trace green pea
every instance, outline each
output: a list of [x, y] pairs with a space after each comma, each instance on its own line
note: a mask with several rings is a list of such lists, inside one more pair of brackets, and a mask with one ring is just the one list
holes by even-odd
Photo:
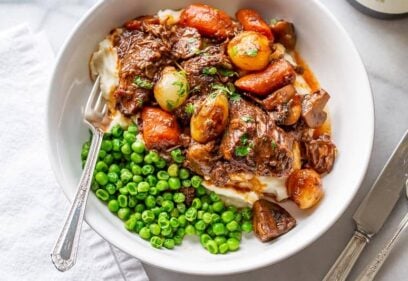
[[164, 192], [166, 193], [162, 193], [164, 194], [162, 195], [165, 200], [170, 200], [170, 202], [173, 198], [173, 197], [172, 193], [168, 192]]
[[170, 177], [168, 181], [169, 186], [171, 190], [177, 190], [181, 188], [181, 183], [179, 178], [174, 177]]
[[131, 147], [133, 151], [139, 154], [143, 153], [145, 149], [145, 146], [143, 142], [138, 140], [136, 140], [136, 141], [132, 143]]
[[159, 235], [161, 231], [161, 229], [159, 225], [155, 223], [154, 223], [152, 224], [151, 224], [149, 228], [150, 228], [150, 232], [154, 235]]
[[103, 160], [107, 165], [109, 165], [113, 163], [114, 159], [112, 154], [107, 154]]
[[201, 200], [198, 198], [194, 198], [191, 204], [191, 206], [197, 209], [200, 209], [202, 205]]
[[149, 184], [151, 187], [156, 186], [157, 182], [158, 182], [156, 177], [154, 175], [150, 174], [146, 177], [146, 180]]
[[229, 235], [230, 238], [233, 238], [239, 241], [242, 239], [242, 233], [239, 231], [232, 231], [234, 232], [230, 232]]
[[131, 148], [129, 144], [127, 143], [126, 143], [122, 145], [121, 148], [121, 152], [125, 155], [130, 155], [132, 151], [131, 152]]
[[113, 172], [109, 172], [107, 175], [108, 179], [108, 181], [112, 183], [116, 183], [119, 179], [119, 177], [117, 173]]
[[121, 146], [121, 141], [118, 139], [113, 139], [112, 142], [112, 150], [115, 152], [120, 152]]
[[168, 168], [167, 173], [168, 171], [168, 174], [172, 177], [177, 177], [178, 175], [178, 171], [179, 169], [177, 164], [171, 164]]
[[239, 229], [239, 224], [235, 221], [229, 221], [231, 222], [227, 223], [226, 227], [228, 231], [235, 231]]
[[139, 131], [137, 125], [133, 123], [129, 125], [127, 129], [127, 131], [136, 135], [138, 132]]
[[228, 246], [229, 250], [230, 251], [234, 251], [238, 249], [239, 247], [239, 240], [238, 240], [234, 238], [229, 238], [227, 241]]
[[132, 195], [136, 195], [137, 193], [137, 184], [134, 182], [129, 182], [128, 184], [127, 182], [126, 189], [127, 189], [129, 194]]
[[209, 196], [212, 202], [216, 202], [220, 201], [220, 199], [218, 195], [214, 192], [210, 192]]
[[212, 218], [211, 213], [207, 212], [206, 211], [203, 215], [202, 220], [205, 222], [203, 223], [210, 224], [212, 222]]
[[105, 190], [111, 195], [115, 194], [116, 192], [116, 186], [110, 183], [109, 183], [105, 186]]
[[144, 159], [142, 155], [135, 152], [133, 152], [130, 157], [131, 161], [132, 161], [137, 164], [142, 163]]
[[101, 146], [102, 149], [108, 152], [112, 150], [113, 146], [112, 141], [108, 140], [103, 140]]
[[180, 211], [178, 212], [184, 214], [186, 210], [186, 205], [183, 203], [177, 203], [177, 209]]
[[133, 174], [127, 169], [122, 169], [121, 172], [120, 179], [125, 183], [129, 182], [133, 177]]
[[81, 158], [82, 160], [86, 160], [89, 153], [89, 149], [82, 149], [81, 152]]
[[165, 239], [163, 245], [165, 248], [169, 249], [173, 249], [175, 246], [175, 241], [173, 239], [169, 238], [167, 239]]
[[183, 162], [185, 158], [182, 153], [181, 149], [175, 149], [171, 151], [171, 154], [170, 152], [172, 158], [174, 162], [179, 163], [183, 163]]
[[168, 228], [166, 228], [161, 230], [161, 234], [166, 237], [168, 237], [172, 235], [172, 228], [170, 227]]
[[191, 179], [192, 186], [195, 188], [197, 188], [201, 185], [202, 181], [202, 178], [200, 176], [194, 175]]
[[212, 229], [215, 235], [221, 235], [225, 234], [225, 228], [224, 224], [220, 223], [216, 223], [212, 225]]
[[119, 160], [123, 159], [122, 158], [122, 154], [119, 152], [116, 152], [112, 153], [114, 159]]
[[129, 196], [128, 199], [128, 204], [129, 208], [133, 208], [135, 207], [137, 203], [137, 199], [133, 196]]
[[206, 202], [202, 202], [202, 206], [201, 209], [205, 211], [207, 211], [209, 208], [209, 204]]
[[144, 162], [148, 164], [152, 164], [153, 162], [153, 160], [151, 154], [149, 153], [150, 154], [146, 154], [144, 157]]
[[183, 237], [186, 235], [185, 230], [185, 229], [181, 227], [182, 228], [178, 228], [176, 232], [178, 236]]
[[136, 139], [136, 138], [135, 134], [131, 133], [132, 132], [125, 131], [123, 135], [124, 140], [129, 144], [133, 144], [133, 143]]
[[221, 218], [218, 214], [214, 213], [212, 213], [211, 216], [212, 223], [216, 223], [221, 222]]
[[109, 168], [109, 173], [115, 173], [119, 174], [120, 172], [120, 167], [116, 164], [111, 164]]
[[116, 183], [116, 188], [119, 189], [123, 187], [123, 182], [120, 180], [119, 179]]
[[205, 188], [205, 186], [204, 188], [201, 184], [196, 190], [197, 197], [198, 196], [202, 196], [206, 194], [207, 192]]
[[242, 214], [240, 213], [236, 213], [235, 218], [234, 216], [234, 220], [238, 222], [239, 224], [241, 222], [242, 218]]
[[148, 227], [145, 227], [141, 228], [139, 232], [139, 236], [143, 239], [146, 240], [150, 239], [151, 235], [150, 229]]
[[186, 219], [191, 222], [195, 220], [197, 216], [197, 209], [193, 208], [195, 207], [191, 207], [186, 210], [185, 215]]
[[98, 154], [98, 159], [102, 159], [100, 160], [104, 159], [107, 154], [107, 152], [101, 149]]
[[242, 231], [247, 232], [245, 233], [250, 233], [252, 231], [253, 227], [251, 222], [249, 221], [244, 221], [241, 226]]
[[146, 192], [138, 192], [136, 196], [137, 199], [140, 200], [144, 200], [148, 195], [148, 193]]
[[162, 207], [165, 211], [170, 212], [174, 209], [174, 203], [172, 201], [168, 200], [164, 200], [162, 203]]
[[123, 195], [128, 195], [129, 193], [129, 191], [126, 186], [125, 187], [119, 188], [119, 193]]
[[213, 211], [214, 210], [216, 212], [220, 213], [224, 208], [224, 203], [222, 201], [218, 201], [212, 204]]
[[139, 183], [143, 181], [143, 177], [139, 175], [134, 175], [132, 179], [134, 181], [132, 182]]
[[155, 197], [151, 195], [150, 195], [146, 197], [145, 202], [146, 207], [151, 209], [151, 208], [155, 207], [156, 203]]
[[145, 226], [143, 222], [144, 221], [138, 220], [135, 225], [134, 230], [136, 233], [140, 233], [141, 229]]
[[[162, 247], [163, 243], [163, 239], [158, 236], [152, 236], [150, 239], [150, 244], [155, 248], [161, 249], [160, 248]], [[160, 232], [159, 233], [160, 235]]]
[[228, 223], [232, 221], [234, 218], [234, 213], [232, 211], [228, 210], [226, 211], [224, 211], [221, 215], [221, 217], [224, 223]]
[[177, 193], [174, 193], [173, 197], [173, 201], [176, 203], [181, 203], [185, 201], [185, 196], [184, 194], [180, 192], [175, 192]]
[[197, 214], [197, 218], [200, 219], [202, 219], [204, 212], [203, 210], [198, 210]]
[[110, 200], [108, 203], [108, 208], [111, 212], [116, 213], [119, 209], [119, 204], [117, 200]]
[[170, 218], [170, 226], [175, 229], [179, 227], [180, 225], [178, 219], [174, 217]]
[[189, 224], [189, 226], [188, 224], [185, 228], [185, 231], [186, 235], [195, 235], [196, 231], [195, 232], [195, 228], [194, 226]]
[[169, 219], [169, 214], [167, 212], [161, 211], [163, 212], [160, 212], [158, 217], [159, 219], [162, 218]]
[[119, 206], [123, 208], [128, 206], [128, 203], [127, 196], [122, 194], [118, 196], [118, 198]]
[[121, 126], [117, 124], [118, 125], [114, 125], [111, 131], [112, 135], [115, 137], [121, 137], [121, 136], [123, 132], [123, 130]]
[[214, 240], [210, 240], [205, 244], [205, 248], [212, 254], [217, 254], [218, 252], [218, 246]]
[[252, 219], [252, 210], [248, 207], [246, 207], [241, 210], [242, 217], [243, 219], [248, 221]]
[[135, 212], [142, 213], [145, 209], [145, 205], [141, 203], [140, 203], [136, 205], [135, 208]]
[[208, 241], [212, 240], [211, 236], [210, 236], [207, 234], [204, 234], [200, 235], [200, 242], [204, 247]]
[[151, 159], [152, 163], [157, 163], [160, 159], [160, 157], [157, 152], [153, 151], [150, 151], [148, 154]]
[[187, 222], [187, 221], [184, 215], [179, 215], [177, 219], [178, 219], [179, 223], [179, 225], [183, 227], [186, 226]]
[[176, 234], [173, 238], [173, 239], [175, 243], [175, 245], [181, 245], [182, 243], [183, 238], [177, 235]]
[[156, 204], [161, 206], [162, 203], [164, 199], [161, 195], [160, 195], [156, 197]]
[[107, 164], [106, 163], [102, 161], [98, 161], [95, 167], [95, 170], [99, 172], [99, 171], [106, 172], [107, 172], [108, 168]]
[[155, 162], [155, 166], [159, 169], [161, 169], [165, 168], [167, 164], [165, 160], [162, 158], [160, 158], [159, 161]]
[[160, 180], [168, 180], [169, 178], [169, 174], [165, 171], [159, 171], [157, 174], [157, 178]]
[[144, 181], [139, 183], [138, 182], [137, 191], [138, 192], [148, 192], [150, 187], [149, 183], [148, 183]]
[[136, 220], [135, 218], [131, 216], [125, 223], [125, 228], [130, 231], [131, 231], [135, 228], [136, 224]]
[[219, 246], [224, 243], [226, 243], [227, 239], [225, 236], [216, 236], [214, 239], [214, 240], [217, 244]]
[[130, 213], [130, 209], [126, 207], [125, 208], [121, 208], [119, 209], [117, 214], [120, 219], [123, 220], [127, 220], [129, 217]]
[[168, 182], [164, 180], [159, 180], [156, 185], [156, 187], [160, 192], [163, 191], [167, 190], [169, 187]]
[[155, 217], [154, 213], [150, 210], [147, 210], [143, 211], [142, 215], [142, 219], [145, 223], [149, 223], [153, 222]]
[[183, 168], [182, 167], [179, 171], [179, 175], [180, 179], [188, 179], [190, 175], [189, 171], [187, 169]]
[[182, 180], [182, 186], [185, 187], [191, 187], [191, 180], [187, 179], [183, 179], [185, 180]]
[[150, 187], [149, 192], [149, 194], [154, 196], [158, 194], [159, 192], [157, 188], [155, 187]]
[[147, 164], [143, 166], [142, 169], [142, 174], [144, 175], [148, 175], [153, 174], [155, 169], [154, 166], [150, 165], [151, 164]]
[[170, 223], [168, 219], [164, 217], [159, 217], [157, 222], [161, 229], [165, 229], [170, 228]]
[[219, 253], [224, 254], [228, 252], [229, 251], [229, 247], [228, 243], [224, 243], [220, 245], [219, 244], [218, 251], [219, 249]]
[[206, 227], [206, 225], [204, 221], [202, 220], [198, 220], [195, 224], [195, 228], [200, 231], [204, 231]]
[[107, 175], [103, 172], [99, 172], [95, 175], [95, 179], [97, 183], [103, 186], [107, 184], [108, 183], [108, 179]]

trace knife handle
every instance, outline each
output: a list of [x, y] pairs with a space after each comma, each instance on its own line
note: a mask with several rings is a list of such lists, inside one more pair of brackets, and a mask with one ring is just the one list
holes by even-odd
[[365, 247], [370, 240], [369, 237], [358, 230], [356, 230], [353, 236], [345, 248], [329, 271], [324, 278], [323, 281], [345, 281], [358, 258]]

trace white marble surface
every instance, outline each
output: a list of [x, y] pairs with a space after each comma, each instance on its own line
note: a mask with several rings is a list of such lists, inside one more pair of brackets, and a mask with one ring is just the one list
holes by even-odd
[[[344, 0], [321, 0], [343, 24], [355, 43], [367, 68], [375, 99], [376, 129], [373, 152], [367, 174], [359, 192], [346, 212], [330, 230], [314, 243], [293, 257], [274, 265], [258, 270], [237, 275], [214, 277], [193, 276], [171, 272], [145, 265], [147, 273], [152, 281], [157, 280], [241, 280], [310, 281], [321, 280], [347, 242], [353, 231], [352, 215], [378, 174], [396, 144], [408, 126], [408, 18], [391, 21], [384, 21], [371, 18], [361, 14], [353, 8]], [[11, 27], [23, 22], [28, 22], [34, 31], [45, 31], [56, 53], [79, 18], [97, 1], [93, 0], [22, 0], [10, 1], [0, 0], [0, 30]], [[402, 217], [408, 210], [408, 201], [402, 197], [388, 222], [364, 252], [348, 280], [354, 280], [358, 273], [377, 252], [390, 236]], [[395, 250], [393, 251], [376, 280], [391, 281], [408, 280], [408, 233], [405, 233]]]

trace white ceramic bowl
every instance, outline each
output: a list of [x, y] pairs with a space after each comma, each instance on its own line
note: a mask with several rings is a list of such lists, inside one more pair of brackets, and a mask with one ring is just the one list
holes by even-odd
[[[204, 2], [224, 10], [233, 16], [238, 8], [249, 7], [260, 11], [266, 20], [277, 17], [294, 21], [298, 35], [298, 49], [311, 67], [322, 85], [331, 95], [329, 106], [333, 129], [333, 138], [339, 149], [339, 153], [333, 171], [324, 178], [325, 197], [316, 209], [310, 212], [301, 212], [291, 203], [286, 203], [285, 207], [297, 218], [298, 224], [293, 230], [270, 243], [262, 243], [254, 237], [244, 237], [239, 251], [225, 255], [212, 255], [202, 249], [197, 239], [185, 239], [182, 245], [173, 250], [156, 250], [136, 235], [126, 231], [121, 221], [110, 213], [106, 207], [91, 193], [86, 212], [86, 220], [93, 229], [115, 246], [147, 263], [171, 270], [189, 273], [210, 275], [219, 274], [227, 274], [250, 270], [275, 263], [296, 253], [314, 241], [328, 229], [339, 217], [351, 201], [358, 189], [366, 170], [372, 146], [374, 122], [373, 115], [373, 103], [366, 72], [359, 56], [351, 40], [339, 23], [322, 4], [314, 0], [305, 1], [291, 0], [246, 0], [223, 1], [209, 0]], [[88, 63], [91, 54], [99, 43], [111, 29], [136, 16], [156, 13], [159, 9], [170, 8], [177, 9], [185, 6], [192, 1], [144, 0], [125, 0], [121, 1], [107, 0], [100, 3], [88, 12], [76, 27], [59, 54], [49, 90], [48, 113], [48, 131], [50, 160], [57, 179], [67, 197], [72, 201], [81, 173], [80, 153], [82, 144], [88, 137], [88, 131], [82, 120], [83, 109], [92, 84], [89, 78]]]

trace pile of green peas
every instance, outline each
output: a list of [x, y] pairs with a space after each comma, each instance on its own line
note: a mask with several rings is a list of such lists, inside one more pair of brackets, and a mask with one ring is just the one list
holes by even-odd
[[[182, 166], [184, 155], [180, 149], [175, 149], [170, 152], [172, 160], [168, 164], [157, 152], [147, 150], [143, 141], [137, 138], [139, 130], [135, 124], [131, 124], [125, 129], [117, 124], [104, 136], [95, 169], [91, 188], [99, 199], [107, 204], [108, 209], [122, 220], [127, 230], [138, 234], [143, 239], [148, 240], [153, 247], [172, 249], [176, 246], [182, 244], [183, 238], [187, 235], [198, 235], [202, 246], [209, 252], [213, 254], [222, 254], [239, 249], [243, 231], [247, 233], [252, 232], [252, 213], [250, 208], [237, 209], [233, 206], [226, 206], [218, 195], [205, 189], [202, 183], [202, 178]], [[185, 203], [186, 197], [179, 189], [193, 187], [195, 191], [195, 197], [189, 206]], [[90, 141], [86, 141], [82, 147], [81, 158], [84, 166], [90, 147]]]

